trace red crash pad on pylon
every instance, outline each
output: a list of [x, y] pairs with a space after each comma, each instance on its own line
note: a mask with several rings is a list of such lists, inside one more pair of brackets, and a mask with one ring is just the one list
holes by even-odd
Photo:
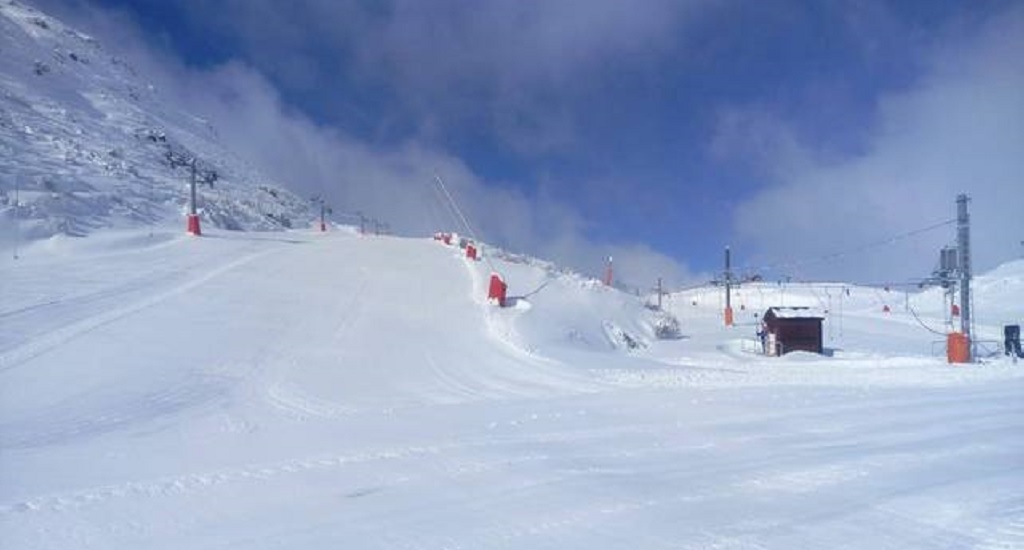
[[201, 234], [200, 220], [198, 215], [192, 214], [187, 215], [187, 232], [192, 235], [196, 236], [200, 236]]
[[504, 307], [506, 300], [507, 285], [497, 273], [491, 273], [488, 295], [488, 300], [495, 300], [499, 306]]

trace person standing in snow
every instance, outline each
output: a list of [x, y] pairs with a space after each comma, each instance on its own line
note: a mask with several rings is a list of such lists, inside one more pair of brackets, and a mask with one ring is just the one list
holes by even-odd
[[767, 325], [763, 320], [760, 324], [760, 328], [757, 333], [759, 339], [761, 344], [762, 353], [767, 355]]

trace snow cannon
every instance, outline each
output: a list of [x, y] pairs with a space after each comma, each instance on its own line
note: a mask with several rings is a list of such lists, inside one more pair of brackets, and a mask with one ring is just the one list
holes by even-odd
[[505, 307], [506, 301], [507, 285], [499, 274], [495, 273], [491, 273], [488, 295], [488, 300], [496, 304], [500, 307]]
[[188, 214], [187, 217], [187, 233], [194, 236], [201, 236], [201, 230], [199, 216], [196, 214]]

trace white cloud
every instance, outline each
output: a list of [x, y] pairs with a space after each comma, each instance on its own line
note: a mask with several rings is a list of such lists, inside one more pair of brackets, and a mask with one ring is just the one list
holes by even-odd
[[[367, 133], [386, 133], [392, 126], [427, 137], [449, 136], [469, 127], [517, 153], [531, 156], [570, 151], [579, 144], [578, 114], [570, 108], [577, 96], [593, 93], [594, 77], [617, 63], [637, 67], [667, 50], [690, 15], [704, 5], [703, 1], [648, 0], [641, 6], [619, 0], [491, 0], [487, 2], [396, 0], [369, 3], [329, 0], [313, 0], [289, 4], [285, 10], [277, 0], [227, 0], [221, 3], [181, 2], [181, 12], [197, 28], [229, 42], [242, 60], [292, 95], [317, 96], [321, 111], [357, 119]], [[381, 120], [370, 121], [352, 114], [337, 100], [324, 100], [326, 87], [349, 82], [380, 94], [387, 109], [373, 103]]]
[[602, 271], [602, 258], [613, 252], [630, 258], [631, 267], [621, 273], [626, 280], [635, 275], [634, 284], [645, 284], [660, 274], [670, 282], [681, 282], [689, 275], [685, 267], [644, 246], [628, 244], [610, 246], [587, 239], [579, 213], [542, 192], [530, 197], [501, 182], [485, 181], [457, 157], [412, 138], [397, 145], [379, 146], [318, 123], [287, 105], [271, 82], [250, 65], [237, 61], [202, 70], [188, 67], [166, 52], [149, 47], [149, 40], [126, 17], [81, 5], [74, 15], [109, 46], [135, 62], [143, 74], [154, 82], [162, 98], [178, 110], [199, 115], [212, 122], [225, 144], [275, 180], [304, 196], [324, 195], [339, 214], [360, 211], [387, 223], [400, 234], [426, 236], [438, 230], [460, 230], [433, 179], [439, 173], [483, 239], [516, 251], [534, 254], [595, 275]]
[[[804, 277], [836, 276], [874, 282], [897, 281], [930, 274], [940, 246], [954, 241], [953, 226], [856, 253], [830, 256], [956, 216], [954, 199], [959, 192], [971, 195], [972, 239], [976, 268], [985, 269], [1020, 255], [1024, 229], [1024, 215], [1020, 214], [1024, 195], [1024, 75], [1019, 61], [1024, 57], [1024, 10], [1016, 8], [993, 19], [976, 36], [949, 41], [928, 55], [926, 76], [908, 91], [888, 95], [881, 101], [866, 151], [851, 158], [839, 159], [822, 155], [815, 144], [799, 142], [789, 122], [759, 108], [734, 108], [724, 113], [712, 151], [720, 157], [753, 159], [771, 184], [736, 208], [735, 229], [742, 243], [756, 252], [757, 264], [789, 263], [778, 273]], [[808, 105], [804, 116], [813, 116], [814, 105]]]

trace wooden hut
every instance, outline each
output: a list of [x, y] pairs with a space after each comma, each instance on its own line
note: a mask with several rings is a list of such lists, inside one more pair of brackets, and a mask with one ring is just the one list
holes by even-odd
[[825, 317], [824, 313], [808, 307], [771, 307], [765, 313], [763, 317], [765, 337], [765, 352], [770, 355], [780, 355], [799, 350], [823, 354], [822, 323]]

